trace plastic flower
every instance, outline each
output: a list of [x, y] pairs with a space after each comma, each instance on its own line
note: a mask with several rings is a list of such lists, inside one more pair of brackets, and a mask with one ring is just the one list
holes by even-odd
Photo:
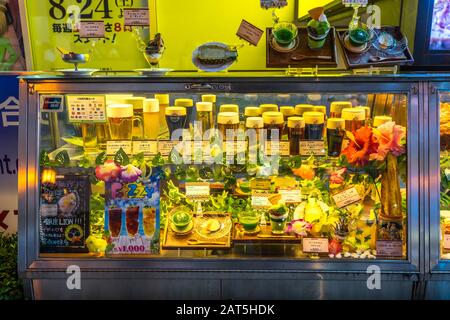
[[301, 167], [296, 169], [292, 169], [293, 174], [302, 178], [306, 180], [313, 180], [315, 176], [315, 172], [312, 166], [308, 165], [301, 165]]
[[331, 174], [330, 179], [330, 184], [336, 185], [340, 185], [341, 184], [345, 181], [343, 176], [347, 170], [347, 168], [343, 168], [341, 169], [336, 171]]
[[130, 164], [129, 164], [125, 166], [122, 166], [121, 171], [122, 169], [120, 176], [122, 181], [125, 182], [130, 183], [134, 182], [141, 176], [142, 172], [140, 169]]
[[341, 152], [347, 159], [350, 164], [358, 166], [365, 166], [370, 159], [370, 155], [377, 152], [378, 148], [378, 144], [375, 140], [371, 127], [363, 127], [353, 132], [354, 138], [350, 142], [346, 149]]
[[406, 131], [405, 127], [398, 125], [391, 121], [383, 124], [374, 130], [374, 135], [375, 141], [379, 144], [377, 152], [370, 156], [370, 160], [374, 160], [383, 161], [386, 157], [389, 152], [390, 152], [397, 157], [405, 153], [405, 148], [402, 142], [406, 136]]
[[287, 232], [294, 232], [296, 235], [301, 236], [307, 236], [308, 232], [312, 229], [312, 225], [304, 220], [302, 219], [297, 219], [299, 220], [294, 220], [290, 223], [288, 227]]
[[95, 172], [97, 179], [107, 182], [112, 182], [116, 180], [119, 176], [121, 172], [121, 167], [116, 164], [113, 160], [107, 160], [104, 164], [96, 167]]

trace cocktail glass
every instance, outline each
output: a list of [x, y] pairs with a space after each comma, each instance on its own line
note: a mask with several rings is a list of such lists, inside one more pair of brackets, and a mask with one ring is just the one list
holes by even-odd
[[109, 230], [111, 234], [112, 237], [119, 237], [121, 229], [121, 224], [122, 224], [121, 220], [122, 214], [122, 209], [118, 207], [110, 207], [108, 208], [109, 224]]
[[151, 207], [144, 207], [142, 211], [143, 213], [143, 226], [144, 234], [148, 237], [152, 237], [155, 231], [156, 215], [156, 209]]
[[138, 215], [139, 217], [139, 206], [129, 206], [126, 210], [126, 226], [129, 236], [133, 237], [137, 234], [138, 230], [139, 222]]

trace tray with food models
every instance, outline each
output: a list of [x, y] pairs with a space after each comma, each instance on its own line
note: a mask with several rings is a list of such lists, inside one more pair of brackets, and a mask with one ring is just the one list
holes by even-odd
[[213, 212], [207, 212], [200, 214], [194, 214], [188, 209], [184, 207], [180, 207], [172, 209], [167, 218], [168, 223], [164, 233], [164, 240], [161, 248], [166, 250], [175, 249], [227, 249], [231, 247], [231, 233], [233, 224], [229, 213]]
[[359, 27], [352, 30], [344, 29], [336, 31], [341, 45], [345, 62], [349, 68], [366, 68], [372, 66], [379, 66], [406, 65], [414, 63], [414, 59], [409, 49], [407, 39], [401, 32], [399, 27], [385, 26], [379, 29], [370, 29], [366, 27]]

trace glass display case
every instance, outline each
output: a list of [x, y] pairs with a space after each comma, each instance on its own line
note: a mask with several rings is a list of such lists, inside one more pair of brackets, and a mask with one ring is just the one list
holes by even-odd
[[73, 263], [89, 270], [114, 270], [118, 272], [194, 271], [257, 272], [339, 272], [365, 274], [368, 267], [375, 263], [388, 275], [407, 274], [413, 279], [420, 272], [419, 253], [419, 155], [422, 151], [419, 142], [419, 83], [413, 78], [381, 76], [377, 77], [320, 77], [315, 79], [278, 77], [202, 77], [175, 75], [161, 78], [96, 76], [92, 78], [28, 77], [21, 81], [21, 97], [24, 107], [21, 111], [20, 200], [20, 229], [26, 231], [21, 239], [20, 269], [31, 278], [42, 269], [53, 271]]

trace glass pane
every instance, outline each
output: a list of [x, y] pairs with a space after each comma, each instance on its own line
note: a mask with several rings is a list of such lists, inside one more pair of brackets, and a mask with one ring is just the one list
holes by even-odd
[[449, 155], [450, 147], [450, 93], [442, 93], [440, 96], [440, 153], [440, 187], [441, 231], [441, 250], [442, 258], [446, 259], [450, 259], [450, 236], [449, 238], [450, 230], [450, 159]]
[[205, 258], [266, 257], [309, 259], [407, 259], [407, 170], [406, 166], [407, 116], [407, 94], [259, 93], [205, 93], [135, 94], [131, 93], [77, 94], [59, 96], [66, 103], [58, 111], [58, 96], [40, 96], [41, 98], [40, 129], [41, 173], [41, 253], [79, 253], [96, 252], [99, 256], [108, 248], [110, 254], [153, 257], [201, 257]]

